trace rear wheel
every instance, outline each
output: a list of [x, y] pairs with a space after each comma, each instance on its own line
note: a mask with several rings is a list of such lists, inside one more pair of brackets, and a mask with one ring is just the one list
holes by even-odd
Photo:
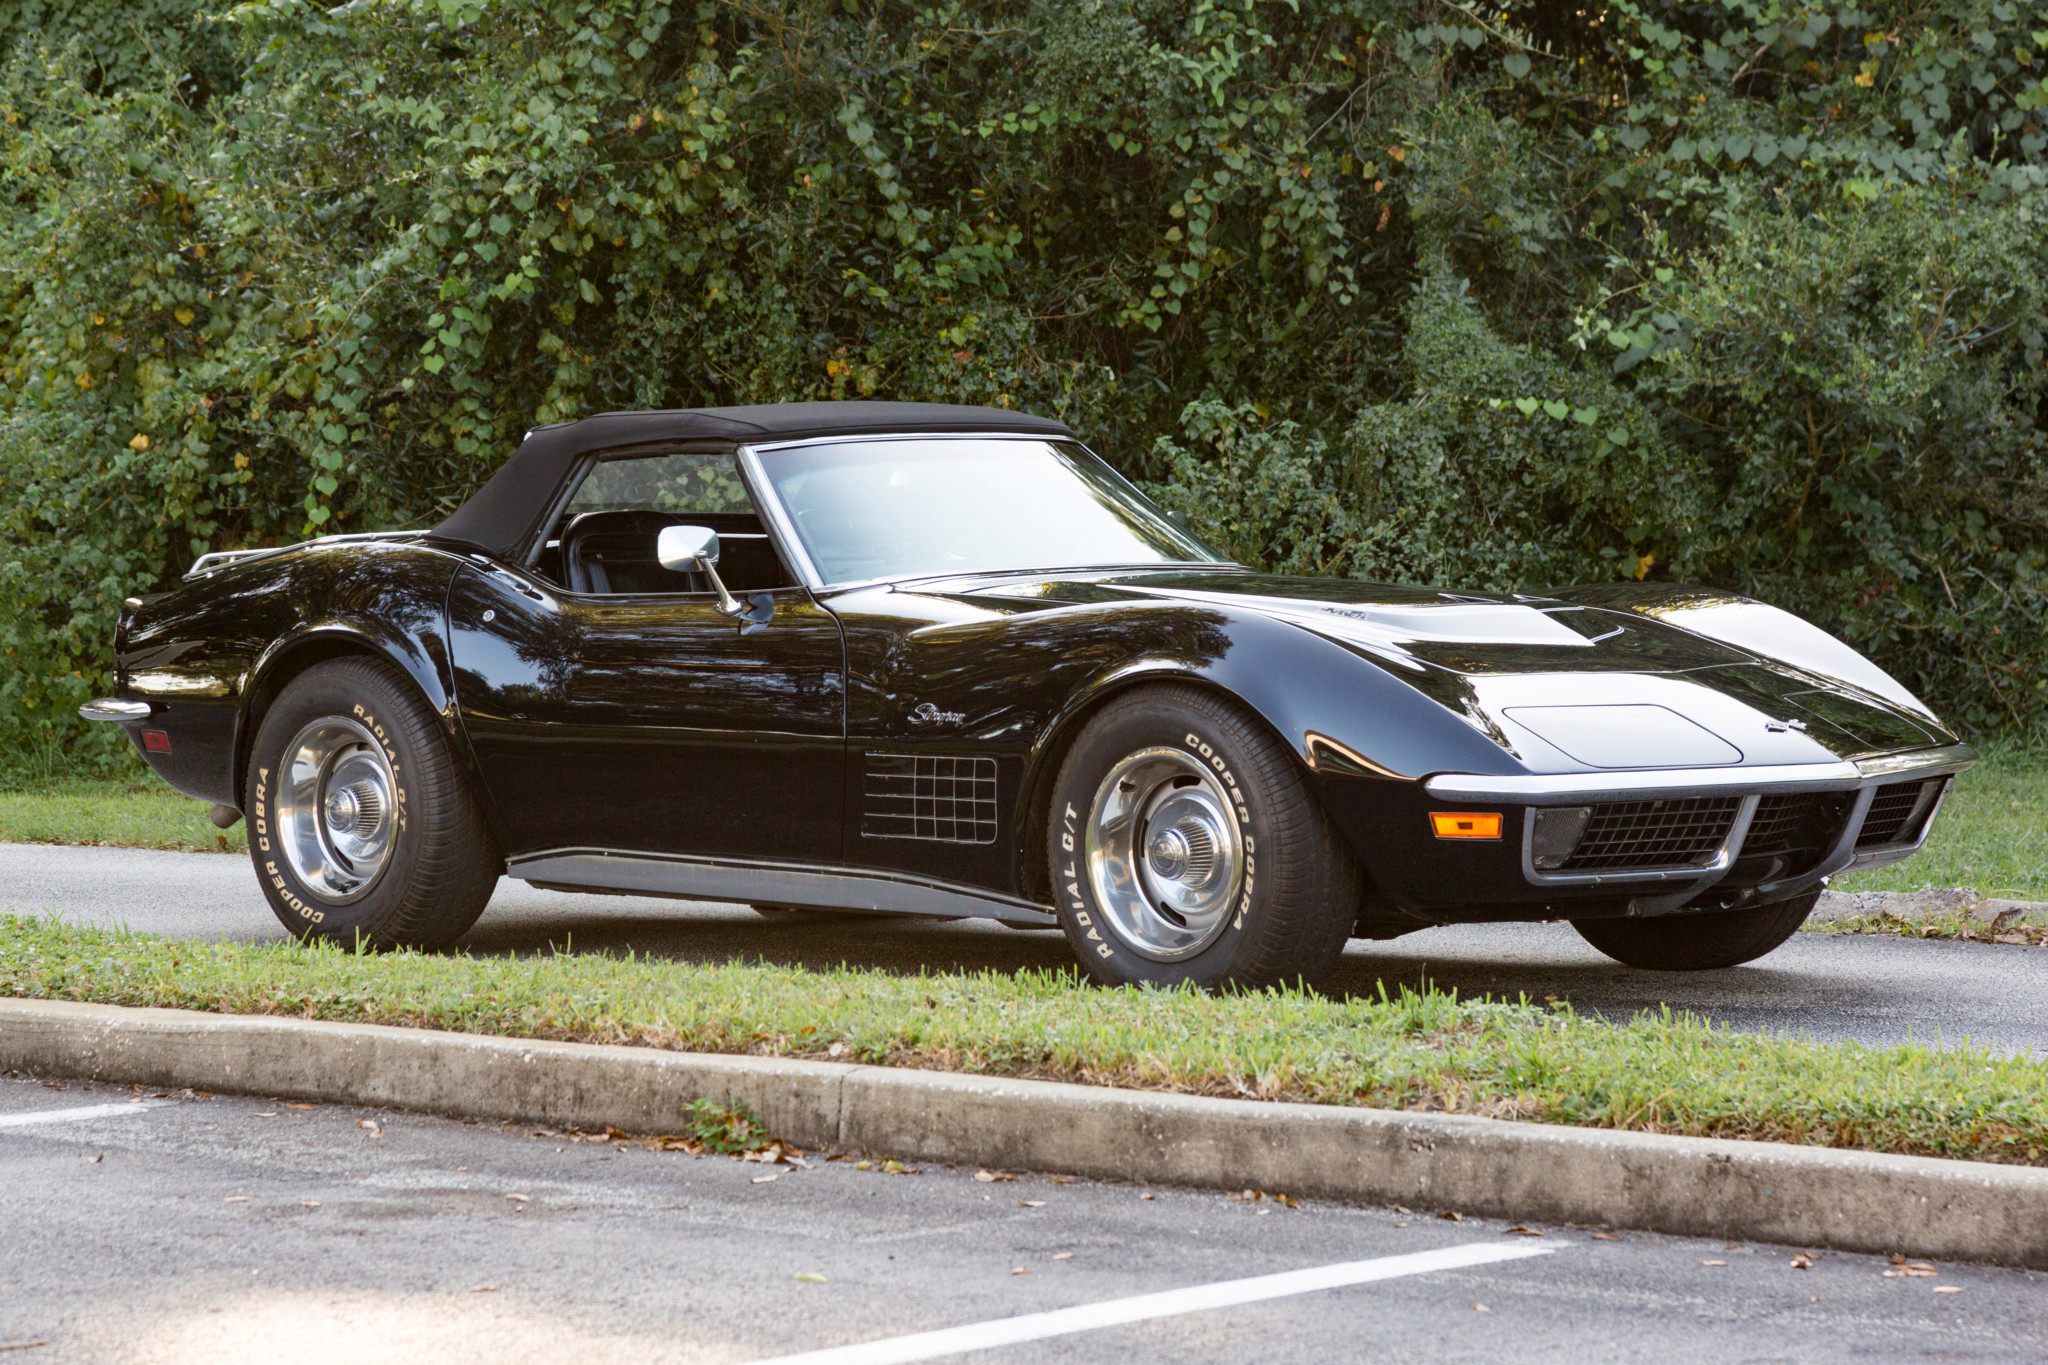
[[1363, 879], [1354, 857], [1331, 827], [1292, 754], [1257, 722], [1214, 693], [1184, 685], [1146, 688], [1113, 701], [1087, 724], [1066, 757], [1054, 788], [1048, 823], [1050, 865], [1060, 923], [1090, 976], [1107, 984], [1269, 985], [1316, 980], [1335, 964], [1358, 912]]
[[292, 681], [264, 716], [253, 745], [246, 785], [251, 853], [264, 893], [283, 924], [301, 938], [375, 947], [441, 948], [463, 935], [480, 916], [494, 889], [504, 861], [437, 718], [401, 673], [381, 660], [352, 656], [317, 664]]
[[1782, 902], [1743, 910], [1679, 914], [1640, 919], [1609, 919], [1574, 921], [1574, 927], [1585, 940], [1601, 952], [1629, 966], [1656, 970], [1679, 971], [1724, 969], [1760, 958], [1786, 942], [1801, 926], [1817, 902], [1819, 890]]

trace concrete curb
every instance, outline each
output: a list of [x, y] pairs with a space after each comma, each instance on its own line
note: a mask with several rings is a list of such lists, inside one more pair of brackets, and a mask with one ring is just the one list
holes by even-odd
[[402, 1028], [32, 1000], [0, 999], [0, 1068], [57, 1076], [379, 1106], [466, 1117], [654, 1133], [677, 1131], [692, 1099], [741, 1100], [796, 1145], [1152, 1183], [1268, 1191], [1537, 1221], [1577, 1223], [2048, 1269], [2048, 1170], [1752, 1142], [1686, 1138], [1431, 1114], [1234, 1100], [867, 1066], [463, 1035]]

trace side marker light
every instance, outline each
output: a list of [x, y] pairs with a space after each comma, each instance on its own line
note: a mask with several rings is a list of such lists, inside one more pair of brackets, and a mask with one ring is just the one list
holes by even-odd
[[1430, 818], [1436, 837], [1446, 839], [1474, 839], [1497, 840], [1501, 837], [1502, 817], [1500, 813], [1432, 812]]
[[160, 730], [143, 730], [142, 737], [144, 746], [147, 751], [167, 753], [171, 751], [171, 746], [168, 734]]

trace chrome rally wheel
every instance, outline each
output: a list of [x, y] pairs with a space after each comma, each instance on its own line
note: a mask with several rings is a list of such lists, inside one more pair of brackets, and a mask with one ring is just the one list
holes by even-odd
[[444, 947], [465, 933], [483, 911], [504, 868], [504, 858], [437, 713], [403, 672], [384, 659], [348, 656], [315, 663], [282, 687], [256, 727], [242, 791], [251, 856], [263, 893], [281, 922], [298, 937], [374, 949]]
[[1086, 827], [1085, 856], [1092, 891], [1111, 929], [1135, 951], [1155, 961], [1172, 961], [1200, 953], [1222, 930], [1244, 881], [1244, 838], [1226, 792], [1192, 753], [1167, 747], [1148, 747], [1128, 756], [1112, 768], [1098, 787]]
[[319, 899], [335, 905], [349, 904], [369, 891], [390, 861], [397, 823], [397, 785], [383, 747], [363, 725], [343, 716], [326, 716], [307, 724], [286, 746], [280, 762], [276, 814], [281, 851], [302, 884]]
[[1046, 805], [1047, 876], [1060, 925], [1085, 971], [1101, 984], [1254, 988], [1314, 981], [1331, 970], [1357, 917], [1364, 882], [1356, 858], [1329, 822], [1298, 758], [1272, 730], [1233, 699], [1203, 686], [1166, 683], [1141, 686], [1111, 700], [1082, 726], [1062, 761]]

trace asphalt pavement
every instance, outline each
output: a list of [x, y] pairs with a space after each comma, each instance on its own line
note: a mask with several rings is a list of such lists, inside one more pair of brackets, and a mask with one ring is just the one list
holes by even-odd
[[[1467, 995], [1568, 999], [1580, 1011], [1621, 1018], [1667, 1006], [1748, 1030], [1886, 1045], [1911, 1040], [2048, 1056], [2048, 949], [1806, 932], [1756, 963], [1726, 971], [1694, 974], [1641, 971], [1617, 965], [1587, 945], [1566, 925], [1443, 926], [1386, 942], [1353, 941], [1327, 988], [1335, 992], [1370, 994], [1429, 983]], [[462, 947], [478, 954], [527, 954], [559, 950], [623, 952], [691, 960], [749, 959], [818, 966], [846, 964], [895, 971], [1070, 967], [1073, 957], [1058, 931], [1013, 931], [986, 921], [937, 921], [819, 915], [765, 920], [742, 907], [544, 891], [507, 878]], [[246, 856], [0, 843], [0, 911], [57, 915], [75, 922], [217, 941], [281, 941], [286, 935], [263, 899]]]
[[1946, 1360], [2037, 1362], [2048, 1357], [2048, 1274], [1936, 1263], [1908, 1275], [1882, 1257], [1480, 1220], [1031, 1176], [994, 1180], [936, 1165], [900, 1175], [811, 1152], [804, 1166], [768, 1166], [557, 1133], [372, 1110], [0, 1077], [0, 1348], [27, 1362], [380, 1361], [752, 1362], [847, 1347], [816, 1365], [936, 1358], [999, 1365], [1027, 1362], [1472, 1361], [1848, 1362]]

